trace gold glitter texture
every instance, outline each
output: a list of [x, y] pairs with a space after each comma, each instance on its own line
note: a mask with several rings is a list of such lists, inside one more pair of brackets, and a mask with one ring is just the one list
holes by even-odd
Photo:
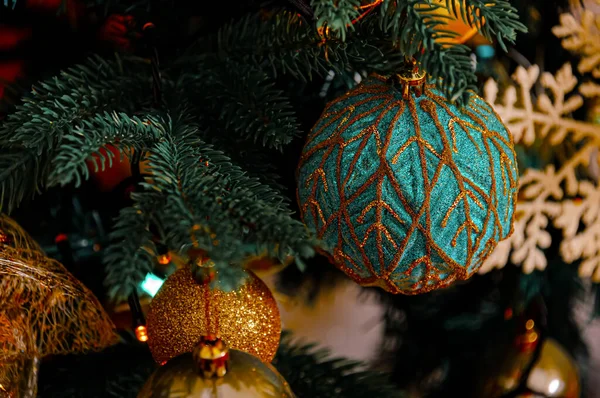
[[148, 338], [149, 347], [154, 358], [159, 363], [163, 363], [181, 354], [192, 351], [202, 335], [214, 335], [223, 339], [230, 347], [248, 352], [265, 362], [269, 362], [273, 359], [279, 344], [281, 329], [280, 316], [276, 301], [266, 285], [250, 271], [248, 281], [236, 291], [226, 292], [219, 289], [211, 289], [208, 284], [200, 284], [195, 281], [189, 267], [183, 267], [169, 277], [151, 303], [147, 318]]
[[273, 366], [262, 362], [257, 358], [240, 350], [230, 349], [227, 373], [222, 377], [217, 378], [213, 377], [209, 378], [202, 377], [198, 372], [196, 363], [191, 353], [185, 353], [171, 360], [152, 374], [140, 392], [137, 398], [165, 398], [196, 397], [227, 398], [295, 398], [289, 385]]

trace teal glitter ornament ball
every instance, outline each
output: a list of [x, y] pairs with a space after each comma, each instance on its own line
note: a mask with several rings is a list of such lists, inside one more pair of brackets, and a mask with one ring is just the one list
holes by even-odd
[[477, 270], [499, 242], [511, 234], [517, 196], [518, 172], [512, 137], [490, 105], [473, 93], [463, 109], [451, 104], [441, 92], [429, 84], [418, 98], [413, 92], [404, 100], [401, 92], [381, 77], [370, 77], [354, 89], [329, 104], [309, 135], [298, 168], [298, 200], [303, 220], [327, 246], [327, 253], [335, 264], [362, 286], [379, 286], [392, 293], [416, 294], [447, 286], [457, 280], [467, 279]]

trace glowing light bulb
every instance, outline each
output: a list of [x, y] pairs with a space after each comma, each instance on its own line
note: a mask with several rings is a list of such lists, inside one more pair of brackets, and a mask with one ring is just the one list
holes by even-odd
[[171, 258], [170, 254], [166, 253], [168, 254], [163, 254], [158, 256], [157, 260], [159, 264], [164, 265], [166, 265], [170, 263], [171, 262]]
[[164, 282], [164, 280], [151, 273], [148, 273], [145, 278], [141, 285], [142, 289], [151, 296], [154, 297]]
[[137, 327], [135, 331], [136, 337], [139, 341], [144, 342], [148, 341], [148, 336], [146, 327], [143, 325], [141, 325]]

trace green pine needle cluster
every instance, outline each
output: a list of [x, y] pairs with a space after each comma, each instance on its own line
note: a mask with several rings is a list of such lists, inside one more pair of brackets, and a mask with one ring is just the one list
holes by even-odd
[[360, 14], [360, 8], [361, 2], [358, 0], [341, 0], [337, 1], [321, 0], [313, 0], [311, 4], [313, 8], [315, 16], [317, 20], [317, 28], [329, 28], [339, 33], [342, 39], [345, 40], [347, 29], [352, 29], [352, 23]]
[[63, 72], [58, 76], [40, 83], [33, 87], [31, 96], [24, 99], [22, 104], [0, 124], [0, 143], [4, 154], [0, 158], [0, 183], [3, 211], [10, 212], [23, 200], [56, 182], [56, 178], [51, 182], [48, 178], [52, 170], [52, 163], [65, 137], [77, 135], [77, 131], [83, 127], [83, 123], [98, 114], [110, 109], [128, 109], [126, 103], [131, 96], [138, 96], [148, 90], [148, 83], [139, 78], [133, 70], [129, 73], [120, 73], [118, 63], [112, 63], [94, 56], [87, 63], [75, 66]]
[[116, 156], [114, 152], [110, 151], [102, 152], [101, 150], [110, 144], [119, 149], [122, 154], [126, 154], [132, 149], [140, 151], [148, 144], [158, 140], [160, 136], [164, 135], [160, 125], [152, 117], [142, 120], [136, 116], [130, 117], [124, 113], [113, 113], [104, 112], [86, 120], [82, 120], [80, 124], [75, 126], [69, 135], [65, 135], [61, 143], [56, 150], [52, 167], [52, 171], [48, 179], [50, 185], [64, 185], [74, 182], [75, 186], [79, 186], [84, 178], [86, 181], [89, 177], [89, 169], [88, 162], [93, 163], [93, 171], [97, 172], [112, 167]]
[[392, 41], [373, 18], [367, 18], [357, 25], [354, 32], [345, 39], [330, 37], [325, 40], [319, 35], [316, 26], [295, 13], [286, 11], [279, 11], [267, 18], [259, 13], [248, 16], [225, 26], [218, 32], [216, 52], [220, 58], [234, 61], [240, 64], [257, 66], [274, 78], [282, 75], [305, 82], [313, 80], [316, 76], [325, 76], [330, 71], [341, 72], [350, 70], [375, 72], [388, 75], [399, 68], [404, 58], [393, 45]]
[[186, 90], [207, 93], [196, 100], [195, 104], [211, 108], [212, 113], [218, 117], [212, 122], [225, 131], [231, 131], [237, 137], [260, 144], [264, 147], [276, 149], [282, 151], [284, 146], [290, 143], [292, 139], [301, 135], [294, 111], [289, 101], [282, 90], [276, 88], [274, 83], [267, 74], [255, 66], [231, 61], [224, 64], [215, 59], [210, 62], [206, 58], [197, 71], [185, 74], [180, 83]]
[[[467, 0], [463, 2], [455, 0], [436, 1], [432, 0], [382, 0], [377, 18], [380, 28], [400, 51], [405, 56], [418, 58], [423, 68], [436, 79], [450, 100], [462, 103], [468, 99], [468, 91], [476, 88], [476, 81], [472, 68], [468, 47], [464, 45], [445, 46], [438, 41], [456, 38], [458, 34], [444, 28], [445, 22], [443, 17], [432, 18], [431, 13], [442, 7], [448, 9], [450, 14], [463, 19], [473, 26], [477, 26], [486, 38], [497, 41], [502, 48], [506, 51], [506, 42], [513, 43], [517, 33], [526, 31], [526, 27], [518, 21], [518, 15], [515, 8], [506, 0], [487, 1], [483, 0]], [[319, 26], [326, 26], [335, 32], [341, 41], [351, 40], [356, 26], [351, 23], [359, 14], [356, 7], [357, 1], [313, 0], [312, 4]], [[355, 24], [359, 26], [374, 19], [370, 16]]]
[[[117, 155], [108, 148], [118, 148], [123, 156], [132, 156], [148, 165], [149, 171], [132, 196], [133, 206], [122, 209], [111, 235], [112, 242], [105, 251], [108, 277], [106, 281], [111, 297], [121, 300], [127, 297], [155, 266], [157, 242], [185, 255], [190, 248], [202, 249], [215, 263], [222, 289], [234, 289], [245, 279], [240, 264], [250, 255], [265, 255], [281, 259], [294, 256], [301, 265], [303, 257], [311, 257], [317, 244], [304, 225], [292, 216], [287, 199], [270, 184], [250, 175], [233, 162], [230, 156], [207, 143], [213, 135], [227, 134], [236, 139], [279, 150], [300, 132], [292, 107], [281, 91], [256, 69], [225, 67], [212, 59], [199, 66], [197, 76], [193, 67], [186, 67], [187, 75], [172, 81], [165, 72], [163, 107], [159, 110], [150, 107], [152, 75], [149, 66], [139, 59], [102, 60], [95, 57], [42, 84], [18, 108], [0, 128], [0, 137], [5, 151], [11, 152], [0, 161], [0, 184], [4, 193], [4, 207], [10, 211], [23, 199], [45, 187], [69, 184], [79, 185], [90, 176], [90, 170], [102, 170], [111, 166]], [[217, 128], [202, 130], [205, 120], [219, 120]], [[195, 104], [196, 108], [185, 107], [189, 103]]]

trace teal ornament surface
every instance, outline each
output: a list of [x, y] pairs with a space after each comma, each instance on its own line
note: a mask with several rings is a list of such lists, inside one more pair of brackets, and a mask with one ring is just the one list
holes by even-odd
[[329, 104], [309, 135], [298, 168], [298, 200], [303, 221], [316, 232], [328, 248], [327, 253], [335, 264], [358, 283], [365, 286], [377, 285], [392, 293], [416, 294], [447, 286], [457, 280], [463, 280], [475, 273], [500, 240], [510, 236], [517, 197], [518, 173], [512, 137], [490, 105], [473, 93], [464, 108], [453, 106], [436, 87], [428, 85], [423, 95], [403, 100], [401, 93], [380, 77], [372, 77]]

